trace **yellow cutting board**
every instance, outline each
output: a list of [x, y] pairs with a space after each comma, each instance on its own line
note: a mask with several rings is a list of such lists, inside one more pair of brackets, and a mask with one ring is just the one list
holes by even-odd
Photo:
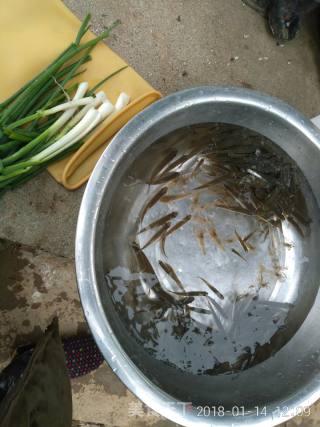
[[[4, 100], [43, 69], [73, 41], [81, 23], [60, 0], [0, 0], [0, 17], [1, 21], [0, 34], [0, 101]], [[121, 92], [125, 92], [130, 96], [131, 102], [126, 108], [108, 118], [95, 130], [78, 151], [51, 165], [48, 169], [52, 176], [67, 189], [76, 189], [87, 181], [96, 163], [113, 136], [124, 124], [145, 107], [161, 97], [160, 93], [155, 90], [140, 76], [130, 66], [106, 82], [99, 90], [104, 90], [113, 104]], [[92, 51], [92, 61], [83, 65], [87, 70], [79, 77], [79, 81], [88, 81], [90, 88], [110, 74], [127, 64], [122, 59], [102, 42]], [[94, 38], [93, 34], [89, 33], [83, 40]]]

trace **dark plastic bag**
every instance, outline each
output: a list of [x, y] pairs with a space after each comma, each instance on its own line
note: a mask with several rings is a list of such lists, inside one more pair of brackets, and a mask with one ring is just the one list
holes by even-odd
[[70, 427], [72, 423], [72, 402], [71, 387], [65, 360], [65, 356], [59, 334], [58, 320], [54, 319], [52, 323], [34, 348], [27, 348], [19, 352], [12, 362], [0, 375], [0, 427]]

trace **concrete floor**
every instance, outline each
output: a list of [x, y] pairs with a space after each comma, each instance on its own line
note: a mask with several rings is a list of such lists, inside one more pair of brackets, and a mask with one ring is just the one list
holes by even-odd
[[[314, 15], [307, 20], [296, 40], [283, 46], [278, 46], [266, 30], [264, 19], [242, 4], [241, 0], [107, 0], [65, 0], [66, 4], [82, 19], [88, 10], [93, 14], [93, 30], [99, 32], [116, 18], [120, 18], [122, 22], [107, 43], [146, 79], [164, 94], [192, 86], [208, 84], [236, 85], [256, 89], [281, 98], [294, 106], [307, 116], [312, 117], [320, 112], [319, 69], [319, 39], [314, 29], [317, 22]], [[44, 327], [55, 313], [59, 314], [62, 333], [68, 336], [86, 328], [76, 290], [73, 261], [74, 239], [77, 214], [83, 191], [68, 192], [58, 185], [47, 173], [43, 173], [19, 189], [6, 193], [1, 202], [0, 238], [20, 244], [2, 242], [0, 248], [0, 310], [0, 366], [5, 363], [15, 345], [33, 340], [39, 333], [39, 327]], [[120, 382], [107, 366], [103, 365], [94, 373], [73, 382], [74, 412], [75, 426], [142, 427], [148, 426], [167, 427], [174, 425], [140, 406], [139, 402]], [[299, 418], [287, 423], [287, 427], [320, 425], [320, 409], [320, 405], [314, 407], [312, 415], [305, 419]]]

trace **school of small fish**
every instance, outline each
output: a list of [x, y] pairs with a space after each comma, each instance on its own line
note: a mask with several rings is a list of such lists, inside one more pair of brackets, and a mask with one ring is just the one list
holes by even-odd
[[310, 221], [300, 179], [293, 163], [270, 145], [267, 139], [250, 131], [218, 123], [214, 130], [209, 123], [201, 128], [191, 126], [158, 141], [146, 156], [148, 168], [130, 170], [130, 182], [127, 194], [133, 204], [127, 218], [132, 219], [126, 237], [130, 247], [122, 252], [113, 251], [106, 279], [116, 311], [126, 328], [139, 344], [156, 359], [187, 372], [212, 375], [246, 369], [268, 358], [281, 348], [286, 338], [287, 317], [292, 304], [269, 299], [280, 289], [282, 293], [289, 286], [291, 274], [289, 261], [299, 254], [300, 236], [309, 237]]
[[[285, 162], [279, 154], [251, 142], [237, 144], [233, 141], [224, 140], [221, 144], [216, 143], [198, 146], [190, 149], [189, 153], [180, 155], [178, 149], [170, 148], [153, 170], [148, 184], [151, 189], [156, 188], [140, 213], [140, 225], [149, 210], [158, 203], [166, 203], [172, 210], [138, 230], [139, 236], [149, 230], [154, 230], [153, 235], [141, 247], [134, 241], [134, 247], [143, 257], [143, 250], [151, 245], [158, 244], [163, 258], [167, 260], [166, 245], [167, 239], [187, 224], [192, 222], [195, 238], [203, 255], [209, 250], [205, 243], [206, 235], [220, 251], [228, 251], [244, 262], [248, 262], [248, 257], [256, 249], [251, 240], [255, 236], [255, 246], [259, 243], [258, 237], [263, 241], [270, 238], [269, 253], [273, 267], [273, 275], [280, 280], [285, 276], [277, 255], [278, 242], [276, 236], [282, 232], [283, 221], [288, 221], [302, 237], [307, 233], [310, 222], [293, 166]], [[241, 235], [235, 227], [233, 234], [225, 237], [220, 236], [213, 221], [201, 213], [209, 206], [213, 209], [222, 209], [235, 214], [250, 216], [256, 219], [257, 227], [246, 235]], [[198, 296], [207, 296], [209, 309], [201, 312], [208, 314], [214, 312], [215, 301], [204, 291], [186, 292], [183, 285], [172, 267], [167, 261], [159, 260], [159, 266], [173, 281], [179, 287], [179, 292], [160, 291], [161, 285], [158, 286], [158, 293], [165, 296], [164, 300], [175, 305], [186, 306]], [[179, 193], [171, 192], [172, 187], [180, 181], [184, 184], [199, 175], [208, 176], [206, 180], [190, 190]], [[184, 199], [190, 199], [192, 212], [180, 218], [175, 203]], [[206, 279], [200, 277], [201, 281], [212, 291], [218, 299], [223, 300], [224, 296], [216, 287]], [[204, 192], [215, 194], [218, 198], [208, 204], [200, 204], [199, 197]], [[261, 264], [258, 282], [260, 289], [269, 285], [264, 278], [264, 273], [271, 273]], [[281, 242], [288, 248], [291, 242]], [[194, 311], [200, 308], [188, 307]]]

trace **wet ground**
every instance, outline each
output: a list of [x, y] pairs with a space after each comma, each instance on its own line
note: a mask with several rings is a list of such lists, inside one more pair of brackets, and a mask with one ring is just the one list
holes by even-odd
[[[278, 46], [266, 30], [264, 19], [242, 4], [241, 0], [173, 0], [152, 1], [148, 0], [64, 0], [80, 19], [90, 10], [93, 16], [93, 29], [98, 31], [118, 17], [123, 23], [109, 41], [109, 45], [132, 65], [139, 73], [164, 94], [188, 87], [205, 84], [224, 84], [242, 86], [259, 90], [283, 99], [297, 108], [309, 118], [320, 113], [319, 69], [319, 41], [314, 30], [317, 16], [313, 14], [306, 22], [296, 40], [284, 46]], [[62, 334], [68, 337], [86, 329], [76, 287], [73, 256], [76, 219], [84, 189], [69, 193], [58, 185], [46, 172], [19, 189], [6, 194], [1, 201], [0, 242], [0, 310], [0, 367], [6, 363], [16, 345], [33, 341], [54, 315], [59, 314]], [[107, 366], [103, 365], [95, 372], [73, 381], [74, 427], [148, 427], [170, 427], [174, 425], [143, 406], [122, 384]], [[315, 405], [309, 417], [286, 422], [285, 427], [306, 426], [318, 426], [320, 421], [320, 405]]]

